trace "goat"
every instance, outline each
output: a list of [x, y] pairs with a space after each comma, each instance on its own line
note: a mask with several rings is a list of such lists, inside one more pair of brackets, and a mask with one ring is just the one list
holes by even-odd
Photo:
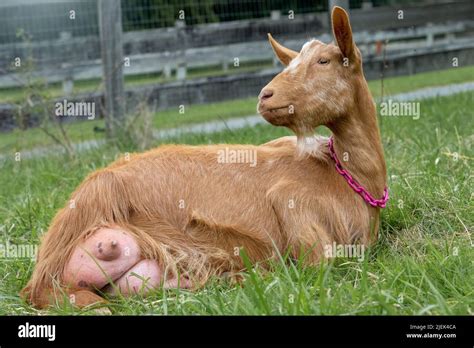
[[[30, 280], [21, 294], [36, 307], [43, 308], [58, 302], [67, 294], [80, 307], [103, 300], [96, 291], [134, 293], [140, 288], [171, 287], [199, 287], [212, 276], [238, 272], [245, 268], [239, 250], [244, 250], [250, 261], [262, 263], [288, 251], [296, 258], [305, 252], [305, 262], [312, 265], [321, 261], [324, 245], [356, 243], [366, 246], [376, 240], [381, 205], [371, 203], [352, 188], [365, 187], [366, 195], [382, 196], [386, 185], [386, 169], [374, 103], [363, 74], [361, 55], [353, 40], [348, 15], [342, 8], [334, 7], [332, 14], [333, 33], [337, 44], [324, 44], [317, 40], [308, 41], [299, 52], [283, 47], [269, 33], [269, 41], [276, 55], [286, 67], [259, 94], [258, 110], [269, 123], [291, 129], [297, 137], [283, 137], [259, 146], [250, 145], [164, 146], [120, 160], [89, 175], [70, 197], [76, 206], [62, 208], [56, 215], [42, 241], [36, 265]], [[221, 154], [224, 149], [227, 153], [244, 154], [259, 160], [254, 163], [232, 160]], [[326, 125], [333, 133], [331, 140], [314, 135], [315, 127]], [[138, 281], [133, 279], [134, 272], [143, 277]], [[351, 172], [351, 186], [345, 180]], [[150, 284], [145, 284], [142, 278], [149, 278]]]

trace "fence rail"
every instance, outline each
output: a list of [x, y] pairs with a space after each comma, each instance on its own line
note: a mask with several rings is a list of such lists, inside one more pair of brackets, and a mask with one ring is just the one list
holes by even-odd
[[[124, 40], [124, 53], [130, 63], [122, 70], [126, 76], [163, 73], [167, 79], [180, 66], [189, 69], [193, 69], [220, 66], [226, 71], [235, 64], [237, 59], [238, 64], [273, 60], [273, 53], [266, 40], [266, 34], [262, 33], [259, 41], [243, 42], [203, 47], [198, 44], [191, 48], [168, 50], [160, 52], [129, 54], [133, 52], [141, 52], [140, 47], [147, 47], [146, 43], [150, 42], [155, 31], [139, 33], [139, 38], [134, 38], [134, 33], [126, 33]], [[425, 26], [372, 33], [365, 31], [355, 33], [355, 40], [364, 55], [376, 53], [376, 43], [383, 42], [388, 42], [387, 50], [402, 50], [420, 46], [433, 46], [447, 42], [461, 44], [470, 42], [470, 38], [457, 38], [458, 34], [462, 37], [467, 32], [474, 31], [474, 21], [466, 21], [450, 24], [429, 24]], [[102, 78], [102, 61], [98, 56], [94, 59], [86, 59], [93, 54], [89, 52], [100, 53], [100, 45], [97, 38], [78, 38], [82, 42], [87, 41], [91, 50], [81, 51], [75, 43], [69, 43], [65, 51], [76, 58], [63, 63], [59, 66], [48, 64], [39, 67], [31, 73], [33, 77], [44, 78], [48, 83], [60, 82], [71, 78], [75, 81]], [[23, 78], [21, 73], [5, 73], [0, 75], [0, 88], [21, 86]], [[297, 34], [295, 38], [287, 34], [282, 41], [288, 47], [299, 50], [308, 38]], [[324, 33], [315, 37], [324, 42], [329, 42], [333, 39], [330, 34]], [[206, 37], [205, 30], [200, 35], [192, 34], [186, 39], [181, 40], [193, 42], [192, 37]], [[57, 45], [64, 48], [64, 44], [58, 41]], [[315, 23], [322, 27], [320, 21]], [[150, 51], [149, 47], [144, 52]]]

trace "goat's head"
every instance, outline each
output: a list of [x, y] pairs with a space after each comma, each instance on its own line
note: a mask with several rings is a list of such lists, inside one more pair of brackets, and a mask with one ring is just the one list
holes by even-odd
[[360, 85], [360, 80], [363, 76], [361, 55], [354, 43], [348, 15], [341, 7], [335, 7], [332, 12], [332, 20], [333, 32], [337, 45], [331, 44], [325, 44], [317, 40], [311, 40], [304, 45], [299, 53], [277, 43], [269, 33], [269, 41], [276, 55], [286, 68], [263, 88], [259, 96], [258, 111], [270, 124], [289, 127], [298, 135], [305, 135], [313, 132], [315, 128], [321, 125], [327, 125], [348, 114], [355, 103], [355, 92]]

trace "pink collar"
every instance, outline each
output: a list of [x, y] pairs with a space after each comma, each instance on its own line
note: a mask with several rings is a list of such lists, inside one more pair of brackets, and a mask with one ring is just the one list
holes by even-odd
[[351, 188], [357, 193], [368, 203], [372, 206], [376, 207], [385, 208], [387, 202], [389, 198], [388, 191], [387, 187], [384, 188], [384, 196], [380, 199], [376, 199], [361, 185], [357, 182], [347, 170], [343, 169], [341, 164], [334, 150], [333, 143], [333, 138], [332, 135], [329, 139], [328, 146], [330, 153], [331, 158], [335, 161], [335, 167], [338, 173], [343, 176], [348, 183]]

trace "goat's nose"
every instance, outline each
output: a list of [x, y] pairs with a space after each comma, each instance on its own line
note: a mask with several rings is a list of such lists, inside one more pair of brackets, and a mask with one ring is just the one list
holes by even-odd
[[269, 89], [265, 89], [260, 92], [259, 97], [260, 100], [265, 100], [271, 98], [273, 95], [273, 91]]

